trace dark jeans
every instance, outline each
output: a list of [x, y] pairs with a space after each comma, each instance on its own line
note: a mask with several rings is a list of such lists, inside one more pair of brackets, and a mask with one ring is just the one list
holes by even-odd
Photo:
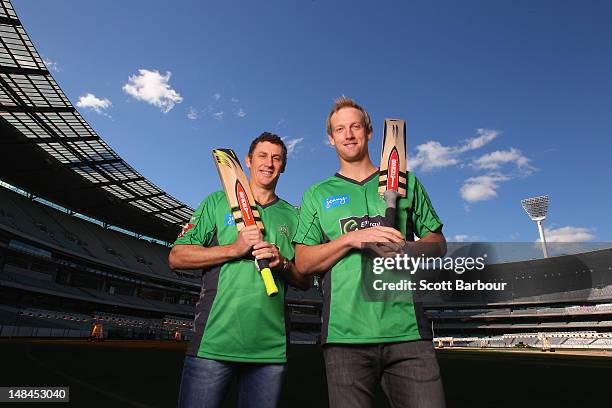
[[413, 408], [443, 408], [445, 404], [441, 378], [432, 342], [423, 340], [407, 342], [372, 344], [327, 344], [324, 348], [330, 407], [339, 408], [373, 407], [375, 390], [379, 382], [392, 408], [406, 407]]
[[275, 408], [278, 404], [286, 364], [273, 364], [241, 363], [211, 360], [202, 358], [187, 356], [184, 363], [179, 396], [179, 408], [213, 408], [221, 406], [233, 379], [237, 376], [239, 387], [239, 408]]

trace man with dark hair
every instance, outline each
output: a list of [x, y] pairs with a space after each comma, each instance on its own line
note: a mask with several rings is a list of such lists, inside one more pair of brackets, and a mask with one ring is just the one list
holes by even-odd
[[[170, 267], [174, 269], [204, 269], [200, 298], [197, 304], [194, 326], [195, 334], [188, 349], [184, 364], [179, 399], [179, 407], [217, 407], [221, 405], [233, 379], [237, 377], [239, 384], [239, 407], [275, 407], [278, 403], [286, 360], [286, 339], [284, 311], [285, 281], [304, 288], [308, 286], [307, 278], [298, 274], [292, 261], [294, 254], [291, 239], [297, 228], [298, 212], [293, 206], [276, 196], [275, 190], [278, 179], [286, 164], [286, 147], [277, 135], [265, 132], [253, 141], [245, 160], [250, 172], [249, 183], [265, 228], [264, 234], [254, 225], [237, 232], [225, 194], [221, 190], [211, 194], [203, 200], [175, 242], [169, 256]], [[268, 259], [280, 292], [276, 297], [267, 297], [252, 257]]]
[[444, 407], [444, 398], [438, 366], [431, 339], [431, 332], [417, 304], [399, 299], [375, 301], [366, 299], [362, 291], [362, 244], [367, 243], [386, 243], [389, 247], [406, 245], [406, 240], [413, 241], [413, 233], [420, 237], [420, 242], [428, 242], [440, 248], [445, 247], [442, 225], [423, 186], [411, 172], [407, 178], [407, 197], [398, 200], [398, 229], [382, 226], [386, 207], [378, 192], [378, 170], [369, 158], [368, 143], [372, 136], [371, 120], [366, 111], [353, 100], [343, 97], [337, 100], [327, 119], [327, 131], [330, 144], [335, 147], [340, 164], [339, 172], [308, 189], [303, 196], [298, 231], [293, 240], [296, 245], [296, 264], [299, 272], [305, 274], [324, 273], [323, 286], [324, 299], [322, 333], [330, 407], [373, 407], [376, 386], [380, 383], [392, 407]]
[[261, 142], [271, 142], [269, 143], [280, 145], [281, 149], [281, 157], [282, 165], [280, 169], [280, 173], [283, 173], [285, 169], [287, 157], [287, 150], [286, 146], [282, 140], [278, 135], [268, 132], [264, 132], [251, 142], [248, 153], [248, 157], [252, 160], [253, 154], [257, 145]]

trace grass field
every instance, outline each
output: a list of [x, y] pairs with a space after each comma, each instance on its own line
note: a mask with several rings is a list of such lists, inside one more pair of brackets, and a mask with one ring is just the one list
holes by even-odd
[[[45, 407], [57, 406], [94, 407], [172, 407], [176, 406], [185, 343], [146, 341], [108, 341], [97, 343], [75, 340], [5, 340], [0, 342], [0, 386], [69, 386], [71, 403], [44, 404]], [[612, 357], [532, 352], [514, 353], [491, 351], [439, 350], [438, 357], [442, 373], [448, 407], [551, 407], [585, 406], [596, 403], [603, 406], [610, 406], [609, 385], [612, 374]], [[327, 407], [327, 399], [322, 354], [318, 346], [292, 346], [289, 352], [290, 363], [282, 398], [282, 407]], [[235, 406], [235, 395], [231, 391], [226, 406]], [[381, 393], [379, 397], [381, 407], [387, 406], [384, 397]], [[14, 406], [36, 406], [22, 403]]]

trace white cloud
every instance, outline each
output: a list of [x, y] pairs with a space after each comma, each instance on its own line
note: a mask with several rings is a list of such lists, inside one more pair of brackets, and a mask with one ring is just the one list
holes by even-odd
[[[530, 164], [530, 159], [519, 150], [514, 147], [507, 150], [498, 150], [471, 160], [470, 165], [473, 169], [487, 171], [487, 173], [466, 179], [460, 189], [461, 196], [467, 203], [489, 200], [496, 197], [501, 183], [515, 178], [527, 176], [537, 169]], [[418, 169], [424, 171], [429, 171], [453, 166], [464, 167], [466, 153], [483, 148], [497, 138], [501, 132], [492, 129], [478, 128], [476, 136], [465, 140], [456, 145], [447, 146], [433, 140], [416, 146], [416, 155], [408, 159], [408, 165], [411, 171]], [[519, 170], [514, 174], [501, 170], [503, 165], [514, 164]], [[466, 204], [464, 208], [468, 212], [471, 208]]]
[[187, 118], [191, 120], [195, 120], [198, 119], [199, 115], [197, 110], [193, 107], [190, 106], [188, 109], [187, 116]]
[[460, 189], [461, 195], [464, 200], [468, 202], [474, 202], [488, 200], [497, 197], [497, 190], [499, 187], [499, 183], [509, 180], [511, 178], [506, 175], [498, 173], [492, 173], [490, 174], [468, 178], [464, 183]]
[[285, 119], [283, 118], [281, 118], [276, 124], [277, 127], [279, 127], [285, 123]]
[[493, 140], [499, 135], [498, 131], [483, 128], [477, 130], [478, 136], [465, 140], [462, 144], [454, 146], [445, 146], [437, 141], [429, 141], [416, 147], [417, 152], [415, 157], [409, 158], [408, 165], [412, 171], [419, 167], [422, 171], [428, 171], [460, 164], [460, 157], [463, 153], [481, 148]]
[[236, 105], [239, 101], [239, 99], [235, 97], [224, 97], [220, 92], [216, 92], [210, 95], [211, 100], [206, 107], [201, 110], [201, 113], [207, 117], [211, 117], [218, 121], [221, 121], [227, 118], [228, 120], [233, 118], [234, 116], [238, 118], [244, 118], [248, 115], [244, 108]]
[[467, 139], [464, 143], [459, 149], [462, 152], [479, 149], [480, 148], [492, 141], [499, 135], [499, 131], [489, 129], [479, 128], [477, 132], [479, 136], [473, 138]]
[[50, 60], [43, 56], [43, 61], [49, 71], [60, 72], [61, 70], [58, 63], [55, 61]]
[[303, 138], [282, 138], [287, 148], [287, 152], [289, 156], [291, 156], [298, 153], [301, 148], [302, 147], [298, 145], [305, 139]]
[[[461, 197], [468, 202], [485, 201], [496, 197], [500, 183], [510, 180], [530, 175], [536, 168], [530, 165], [530, 159], [525, 156], [521, 151], [515, 148], [511, 148], [507, 150], [499, 150], [485, 154], [472, 161], [471, 166], [478, 170], [489, 170], [488, 174], [466, 179], [460, 189]], [[503, 165], [512, 164], [516, 165], [518, 172], [502, 174], [498, 171]]]
[[80, 97], [76, 105], [81, 108], [86, 108], [94, 110], [98, 114], [106, 115], [105, 111], [111, 107], [112, 105], [111, 101], [107, 98], [101, 99], [92, 94], [93, 93], [88, 93]]
[[499, 169], [503, 164], [513, 163], [520, 169], [524, 171], [529, 172], [534, 169], [529, 165], [530, 159], [523, 155], [521, 151], [515, 148], [511, 148], [508, 150], [499, 150], [483, 155], [472, 162], [475, 168], [479, 169], [494, 170]]
[[162, 113], [168, 113], [176, 104], [181, 103], [183, 99], [180, 94], [170, 87], [169, 82], [171, 76], [171, 72], [166, 72], [166, 75], [162, 75], [156, 70], [152, 71], [145, 69], [139, 69], [139, 74], [130, 76], [127, 82], [123, 87], [124, 92], [138, 100], [144, 101], [161, 109]]
[[424, 171], [451, 166], [459, 163], [457, 151], [452, 147], [442, 145], [436, 141], [429, 141], [416, 147], [417, 153], [415, 158], [408, 160], [409, 167], [414, 170], [414, 169], [419, 168]]
[[[583, 227], [564, 226], [566, 227], [554, 228], [544, 228], [546, 242], [568, 243], [571, 242], [585, 242], [594, 240], [596, 238], [592, 229]], [[536, 242], [540, 242], [539, 238]]]
[[448, 241], [451, 242], [474, 242], [478, 240], [480, 238], [477, 236], [472, 236], [465, 234], [458, 234], [451, 237], [449, 237]]

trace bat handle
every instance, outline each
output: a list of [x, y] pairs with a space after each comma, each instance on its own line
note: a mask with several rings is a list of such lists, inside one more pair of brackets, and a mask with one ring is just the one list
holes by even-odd
[[385, 217], [384, 222], [384, 226], [391, 227], [395, 228], [396, 224], [396, 211], [397, 201], [399, 194], [397, 190], [390, 189], [385, 191], [384, 196], [386, 203]]
[[267, 295], [270, 297], [273, 297], [278, 294], [278, 289], [276, 285], [267, 259], [262, 259], [260, 260], [256, 260], [255, 262], [263, 280]]

